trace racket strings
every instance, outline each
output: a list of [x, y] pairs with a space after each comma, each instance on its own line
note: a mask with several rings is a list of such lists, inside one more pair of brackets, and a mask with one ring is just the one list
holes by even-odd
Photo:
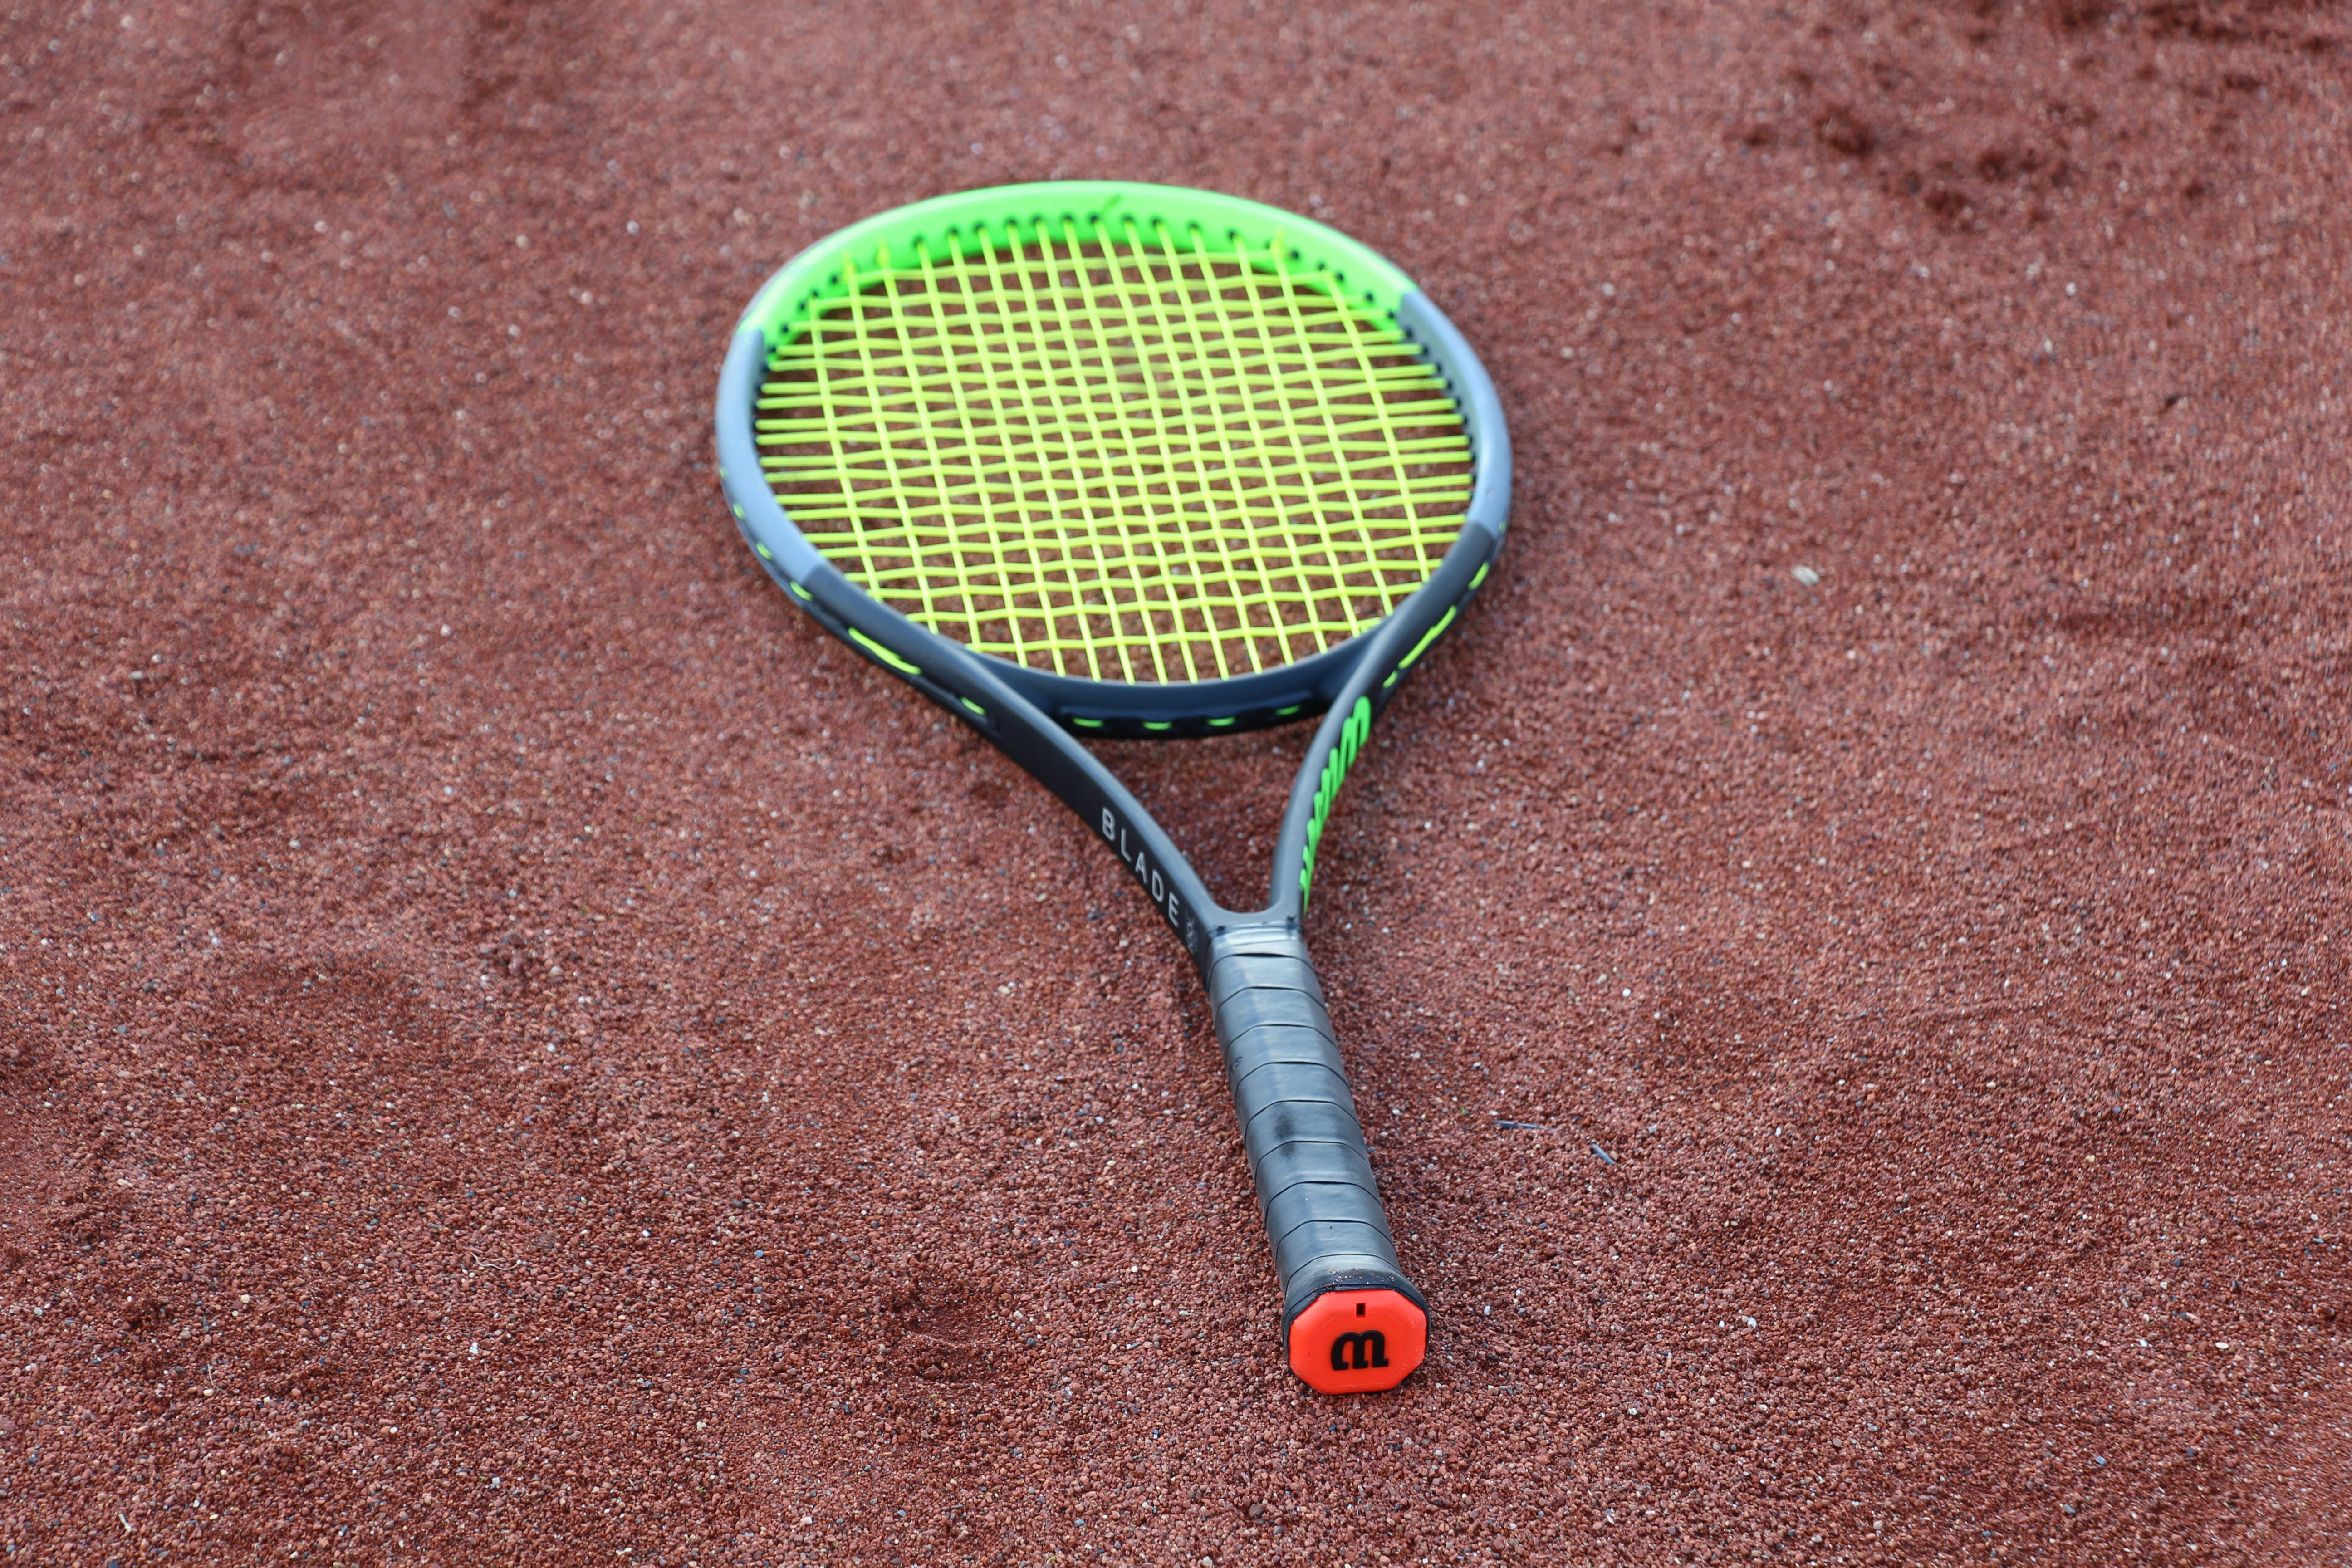
[[1295, 269], [1283, 249], [1209, 248], [1204, 237], [1132, 220], [1052, 233], [1003, 226], [844, 273], [772, 353], [755, 422], [769, 484], [810, 542], [870, 595], [975, 649], [1066, 675], [1127, 682], [1188, 681], [1244, 674], [1303, 658], [1371, 626], [1429, 576], [1462, 526], [1471, 488], [1461, 413], [1434, 374], [1390, 322], [1354, 310]]

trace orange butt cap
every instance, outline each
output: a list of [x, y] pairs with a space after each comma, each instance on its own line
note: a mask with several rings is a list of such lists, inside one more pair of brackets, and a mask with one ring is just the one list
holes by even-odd
[[1427, 1326], [1424, 1311], [1401, 1292], [1379, 1289], [1326, 1291], [1292, 1320], [1288, 1335], [1290, 1363], [1295, 1373], [1319, 1392], [1335, 1394], [1384, 1391], [1394, 1387], [1421, 1364], [1426, 1352]]

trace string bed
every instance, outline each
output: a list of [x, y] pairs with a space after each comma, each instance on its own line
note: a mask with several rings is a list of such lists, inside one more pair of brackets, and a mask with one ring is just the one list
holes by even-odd
[[1121, 682], [1191, 681], [1246, 674], [1301, 659], [1371, 626], [1430, 575], [1463, 524], [1471, 488], [1467, 441], [1459, 408], [1390, 320], [1349, 308], [1275, 244], [1261, 251], [1130, 217], [1050, 231], [1001, 225], [843, 271], [772, 353], [755, 423], [768, 483], [806, 538], [864, 590], [929, 628], [987, 654], [1065, 675]]

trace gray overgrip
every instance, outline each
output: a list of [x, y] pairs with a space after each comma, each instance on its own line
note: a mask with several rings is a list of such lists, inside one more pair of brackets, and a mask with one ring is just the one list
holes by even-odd
[[1426, 1307], [1402, 1272], [1318, 981], [1299, 934], [1288, 925], [1257, 925], [1222, 930], [1213, 939], [1207, 978], [1213, 1014], [1285, 1300], [1284, 1327], [1318, 1295], [1335, 1289], [1390, 1289]]

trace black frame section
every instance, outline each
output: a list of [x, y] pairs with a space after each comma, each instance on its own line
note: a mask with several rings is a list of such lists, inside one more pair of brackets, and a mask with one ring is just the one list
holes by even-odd
[[[1086, 821], [1130, 870], [1205, 975], [1212, 937], [1228, 927], [1303, 922], [1307, 898], [1298, 884], [1318, 781], [1358, 698], [1369, 699], [1375, 717], [1401, 688], [1407, 656], [1426, 652], [1429, 634], [1474, 597], [1499, 543], [1490, 535], [1466, 528], [1430, 581], [1372, 632], [1359, 639], [1362, 656], [1318, 704], [1325, 717], [1294, 782], [1276, 841], [1270, 903], [1258, 910], [1232, 910], [1216, 904], [1161, 827], [1079, 740], [1008, 679], [1006, 664], [913, 626], [925, 644], [891, 646], [882, 607], [827, 563], [795, 583], [772, 561], [763, 563], [772, 576], [825, 629], [987, 737]], [[1205, 732], [1197, 727], [1169, 735]]]

